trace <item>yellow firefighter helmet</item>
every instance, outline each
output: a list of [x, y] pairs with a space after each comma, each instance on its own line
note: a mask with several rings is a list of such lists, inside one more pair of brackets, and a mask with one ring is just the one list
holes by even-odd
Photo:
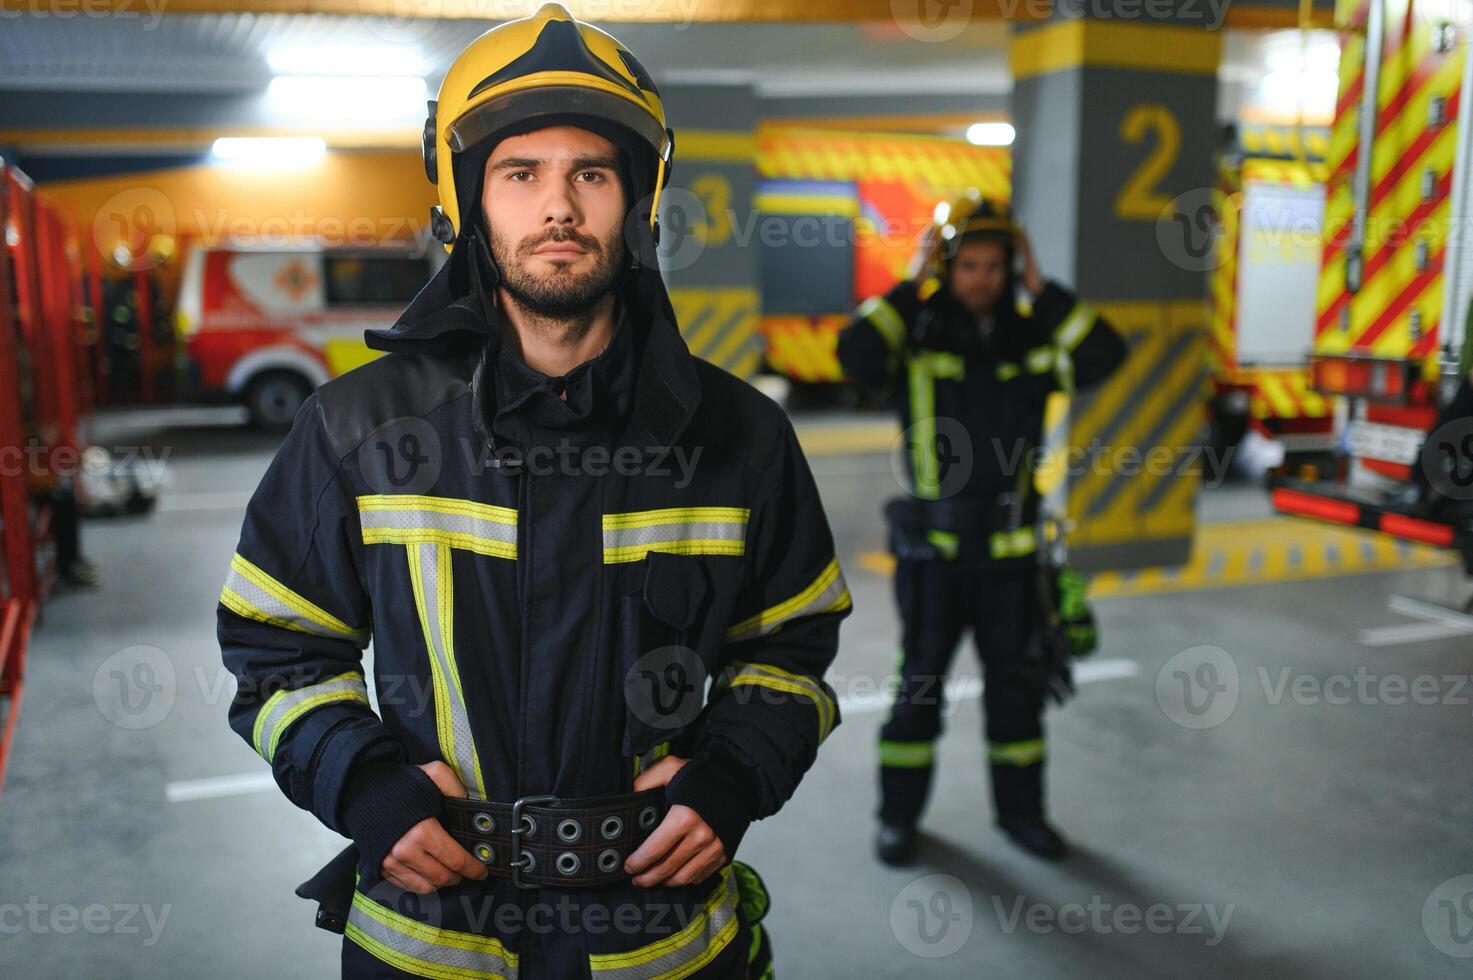
[[667, 127], [664, 108], [654, 82], [631, 52], [611, 35], [576, 19], [559, 3], [547, 3], [531, 16], [503, 24], [481, 34], [460, 53], [445, 76], [424, 127], [423, 152], [427, 176], [437, 188], [440, 204], [432, 212], [432, 230], [449, 247], [460, 231], [462, 208], [475, 203], [459, 201], [452, 156], [509, 127], [546, 116], [551, 126], [570, 116], [588, 117], [622, 126], [650, 149], [654, 163], [644, 181], [648, 186], [633, 185], [636, 196], [649, 195], [650, 229], [655, 231], [659, 192], [668, 181], [673, 158], [674, 133]]
[[991, 232], [1011, 244], [1019, 229], [1007, 204], [985, 198], [977, 188], [969, 188], [963, 195], [953, 200], [937, 203], [933, 213], [933, 219], [923, 238], [917, 270], [917, 277], [933, 276], [941, 279], [945, 278], [945, 265], [955, 254], [964, 238], [973, 234]]

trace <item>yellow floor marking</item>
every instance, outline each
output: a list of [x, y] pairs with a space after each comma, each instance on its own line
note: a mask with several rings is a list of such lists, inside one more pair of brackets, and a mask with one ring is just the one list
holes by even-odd
[[[1456, 554], [1430, 545], [1402, 541], [1374, 532], [1283, 517], [1202, 524], [1198, 528], [1190, 562], [1178, 569], [1146, 569], [1136, 572], [1105, 572], [1090, 576], [1090, 598], [1109, 598], [1314, 579], [1399, 569], [1446, 567], [1457, 564]], [[894, 557], [878, 550], [859, 554], [858, 567], [876, 574], [893, 575]]]

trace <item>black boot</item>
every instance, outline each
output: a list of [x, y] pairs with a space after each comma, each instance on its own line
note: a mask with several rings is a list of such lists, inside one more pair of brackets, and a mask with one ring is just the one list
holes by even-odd
[[999, 819], [998, 826], [1015, 844], [1038, 857], [1052, 861], [1057, 861], [1064, 857], [1068, 849], [1067, 844], [1060, 834], [1040, 815], [1012, 816]]
[[876, 854], [883, 863], [893, 866], [903, 866], [913, 863], [917, 847], [917, 832], [914, 824], [895, 824], [881, 823], [876, 838]]

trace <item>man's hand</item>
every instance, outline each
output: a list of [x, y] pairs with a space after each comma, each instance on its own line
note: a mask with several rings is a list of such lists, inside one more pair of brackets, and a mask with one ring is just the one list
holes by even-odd
[[[681, 805], [673, 805], [654, 832], [626, 861], [624, 870], [633, 876], [633, 883], [641, 887], [653, 887], [659, 885], [680, 886], [702, 882], [725, 864], [727, 859], [721, 839], [694, 809]], [[636, 778], [633, 788], [636, 792], [665, 785], [689, 760], [674, 756], [666, 756]]]
[[[477, 880], [486, 878], [488, 874], [486, 867], [452, 838], [436, 818], [428, 818], [415, 825], [396, 843], [380, 868], [383, 878], [402, 889], [422, 895], [426, 895], [442, 887], [458, 884], [468, 877]], [[418, 766], [434, 781], [443, 796], [465, 798], [468, 794], [453, 770], [440, 760]]]
[[1022, 226], [1018, 224], [1015, 236], [1015, 248], [1024, 261], [1024, 271], [1022, 281], [1024, 287], [1035, 299], [1043, 290], [1045, 285], [1038, 268], [1031, 244]]

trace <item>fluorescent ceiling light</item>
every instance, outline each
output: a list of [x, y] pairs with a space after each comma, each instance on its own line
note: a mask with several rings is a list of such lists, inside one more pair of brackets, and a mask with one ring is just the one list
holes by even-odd
[[423, 57], [411, 46], [402, 44], [386, 45], [335, 46], [288, 46], [271, 50], [267, 56], [268, 65], [275, 75], [402, 76], [422, 76], [425, 72]]
[[279, 76], [270, 83], [268, 94], [271, 101], [286, 116], [344, 119], [422, 117], [425, 110], [426, 88], [424, 79], [417, 77], [317, 76]]
[[211, 151], [212, 158], [219, 162], [232, 165], [258, 167], [298, 167], [310, 164], [321, 158], [326, 150], [326, 141], [320, 137], [221, 137], [214, 141]]
[[978, 122], [969, 126], [966, 131], [966, 138], [972, 145], [987, 146], [1009, 146], [1014, 142], [1015, 134], [1015, 129], [1010, 123], [1000, 122]]

